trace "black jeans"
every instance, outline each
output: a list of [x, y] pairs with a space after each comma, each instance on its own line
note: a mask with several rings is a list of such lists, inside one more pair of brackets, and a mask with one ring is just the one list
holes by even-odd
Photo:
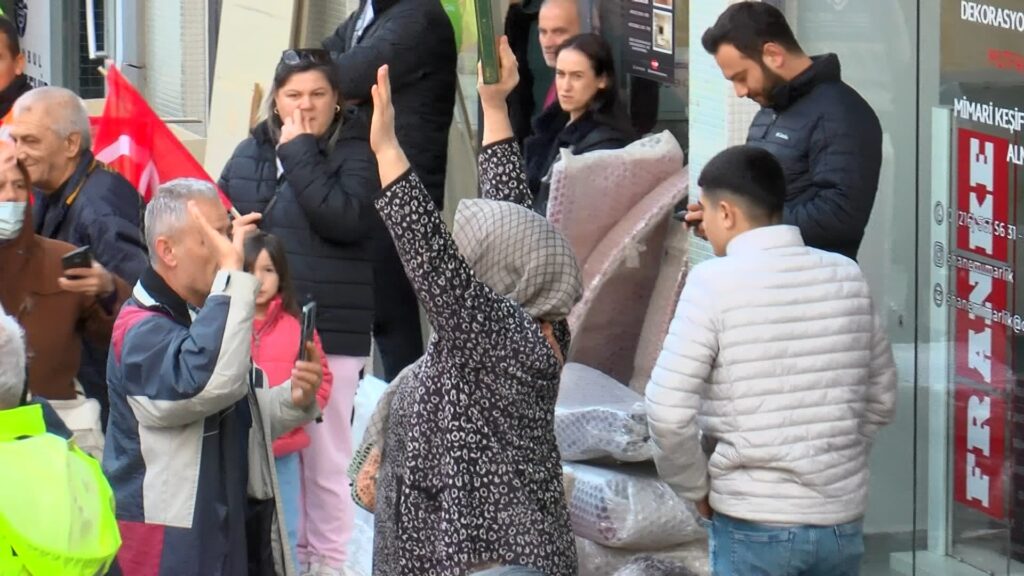
[[391, 239], [385, 232], [383, 237], [376, 238], [374, 242], [374, 254], [375, 314], [373, 330], [374, 338], [381, 356], [386, 381], [390, 382], [406, 367], [420, 358], [424, 352], [423, 338], [421, 330], [418, 300]]

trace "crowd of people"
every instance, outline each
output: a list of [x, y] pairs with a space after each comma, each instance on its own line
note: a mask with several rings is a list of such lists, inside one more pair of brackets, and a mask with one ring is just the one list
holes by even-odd
[[[351, 485], [353, 401], [374, 341], [390, 388], [374, 416], [384, 423], [370, 486], [375, 523], [374, 575], [571, 576], [579, 571], [553, 420], [562, 369], [570, 355], [569, 315], [585, 288], [572, 246], [546, 217], [552, 171], [563, 155], [625, 148], [640, 138], [616, 74], [612, 47], [597, 33], [582, 33], [575, 0], [546, 0], [539, 9], [537, 41], [555, 75], [546, 100], [523, 117], [520, 61], [508, 38], [500, 39], [500, 82], [478, 85], [481, 113], [480, 198], [459, 202], [451, 231], [440, 217], [456, 83], [456, 40], [437, 0], [367, 0], [318, 48], [286, 50], [277, 64], [264, 118], [238, 146], [216, 183], [183, 178], [162, 184], [147, 204], [127, 180], [93, 157], [87, 109], [74, 92], [58, 87], [27, 89], [16, 28], [0, 16], [0, 111], [0, 395], [0, 564], [1, 574], [243, 575], [351, 576], [347, 552], [355, 511]], [[805, 55], [780, 10], [756, 1], [731, 5], [701, 39], [739, 95], [762, 105], [745, 145], [724, 149], [695, 179], [700, 191], [681, 218], [718, 256], [691, 269], [645, 397], [658, 474], [694, 505], [708, 527], [714, 574], [858, 574], [863, 547], [869, 452], [877, 431], [893, 418], [896, 374], [889, 342], [856, 259], [878, 186], [882, 133], [872, 109], [841, 77], [836, 55]], [[623, 576], [689, 574], [683, 568], [643, 556], [621, 570]], [[303, 305], [315, 302], [315, 330], [307, 331]], [[424, 346], [419, 313], [421, 305], [432, 333]]]

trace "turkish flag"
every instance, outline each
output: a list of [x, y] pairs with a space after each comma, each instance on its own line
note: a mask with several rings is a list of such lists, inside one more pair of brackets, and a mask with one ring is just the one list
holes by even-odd
[[[150, 107], [145, 100], [114, 66], [109, 66], [106, 77], [107, 94], [103, 115], [93, 120], [94, 133], [93, 148], [96, 158], [113, 168], [135, 186], [146, 202], [150, 200], [160, 184], [179, 178], [193, 178], [213, 182], [204, 169]], [[227, 197], [218, 189], [221, 200], [227, 209], [231, 210], [231, 204]]]

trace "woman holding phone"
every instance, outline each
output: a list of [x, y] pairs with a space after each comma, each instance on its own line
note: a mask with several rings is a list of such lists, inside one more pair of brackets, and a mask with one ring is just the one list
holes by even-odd
[[331, 398], [324, 409], [322, 422], [305, 426], [310, 440], [301, 457], [304, 520], [298, 529], [298, 555], [302, 572], [325, 576], [345, 575], [346, 550], [355, 517], [346, 472], [351, 456], [351, 416], [356, 387], [369, 350], [374, 307], [371, 235], [377, 220], [370, 201], [380, 187], [374, 157], [368, 143], [368, 126], [354, 112], [345, 108], [335, 67], [324, 50], [286, 50], [276, 68], [266, 119], [254, 128], [250, 137], [240, 144], [223, 171], [219, 184], [241, 213], [262, 212], [262, 229], [279, 238], [287, 257], [299, 306], [309, 300], [317, 302], [317, 326], [333, 380]]
[[[72, 279], [77, 276], [85, 276], [79, 268], [65, 269], [63, 257], [75, 251], [75, 246], [34, 234], [32, 223], [32, 207], [29, 201], [31, 186], [27, 170], [14, 160], [13, 145], [0, 142], [0, 280], [0, 306], [16, 319], [25, 330], [27, 347], [30, 352], [28, 385], [31, 393], [48, 399], [59, 412], [80, 408], [87, 400], [77, 396], [75, 377], [79, 370], [83, 338], [103, 349], [109, 348], [114, 320], [121, 305], [130, 294], [130, 288], [118, 276], [105, 272], [99, 275], [100, 265], [94, 262], [89, 263], [96, 273], [88, 278]], [[76, 429], [78, 445], [95, 456], [102, 451], [102, 434], [98, 427], [99, 406], [89, 428]], [[85, 258], [73, 257], [68, 260], [69, 266], [85, 263]], [[68, 419], [76, 423], [82, 419]]]

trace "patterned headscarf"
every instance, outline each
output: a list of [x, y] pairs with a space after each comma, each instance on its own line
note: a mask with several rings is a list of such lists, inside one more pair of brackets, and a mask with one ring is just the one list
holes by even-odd
[[582, 282], [579, 266], [571, 247], [564, 237], [543, 217], [525, 207], [509, 202], [479, 199], [461, 201], [455, 214], [453, 236], [459, 250], [479, 280], [496, 292], [519, 304], [534, 318], [552, 321], [565, 319], [582, 294]]

